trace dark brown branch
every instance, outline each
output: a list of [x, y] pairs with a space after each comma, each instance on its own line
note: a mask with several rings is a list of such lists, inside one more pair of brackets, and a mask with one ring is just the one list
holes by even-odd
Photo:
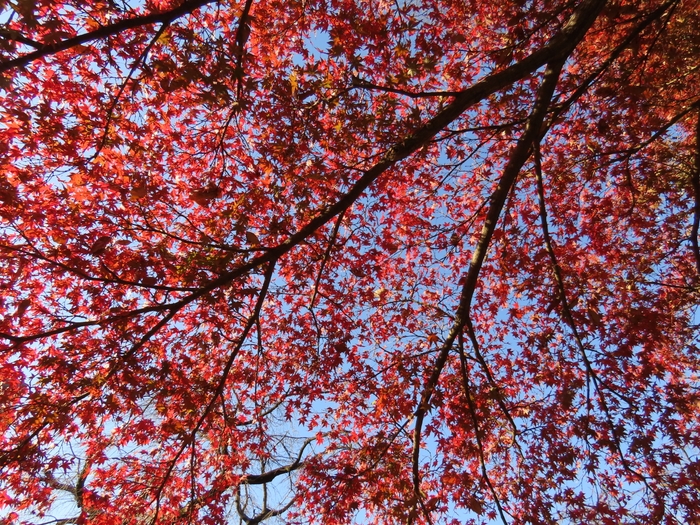
[[413, 440], [413, 479], [415, 492], [419, 493], [420, 478], [419, 473], [419, 460], [422, 426], [425, 415], [430, 405], [430, 401], [455, 340], [462, 331], [469, 317], [471, 302], [477, 286], [481, 268], [485, 259], [497, 222], [510, 191], [522, 167], [531, 155], [533, 143], [540, 140], [541, 127], [556, 87], [564, 60], [560, 58], [554, 63], [547, 67], [525, 130], [510, 155], [497, 188], [491, 196], [490, 205], [478, 243], [473, 254], [460, 297], [460, 302], [453, 325], [441, 349], [431, 374], [421, 394], [419, 405], [416, 411], [416, 421]]
[[[191, 498], [187, 505], [181, 508], [179, 514], [182, 517], [191, 515], [196, 507], [207, 501], [216, 500], [221, 497], [224, 492], [231, 488], [231, 485], [222, 484], [212, 488], [195, 498]], [[290, 473], [303, 467], [305, 463], [301, 458], [306, 447], [316, 439], [315, 437], [306, 439], [298, 453], [297, 457], [293, 463], [293, 468], [289, 465], [275, 469], [269, 472], [276, 472], [280, 471], [275, 477], [285, 473]], [[246, 477], [260, 478], [258, 477], [267, 475], [264, 473], [260, 475], [246, 475], [241, 479], [236, 487], [238, 495], [239, 494], [241, 485], [252, 485], [258, 483], [246, 482]], [[295, 500], [293, 497], [289, 504], [275, 512], [282, 513], [289, 509]], [[267, 483], [271, 480], [261, 482], [261, 484]], [[280, 472], [287, 468], [288, 472]]]
[[[540, 49], [521, 61], [497, 73], [489, 75], [461, 93], [446, 107], [412, 134], [397, 143], [388, 150], [380, 161], [366, 171], [343, 197], [323, 210], [303, 227], [281, 244], [213, 280], [190, 295], [177, 302], [138, 310], [133, 312], [161, 311], [167, 309], [179, 309], [261, 266], [277, 260], [342, 212], [346, 210], [384, 173], [393, 166], [427, 144], [443, 129], [462, 115], [464, 111], [496, 92], [527, 76], [552, 60], [566, 56], [583, 37], [604, 4], [606, 0], [584, 0], [559, 33]], [[151, 23], [170, 21], [212, 1], [199, 0], [187, 2], [177, 9], [166, 13], [139, 18], [148, 18]], [[0, 336], [18, 342], [37, 339], [65, 332], [74, 328], [68, 327], [50, 331], [34, 336], [20, 338], [4, 334]], [[94, 326], [105, 321], [92, 321], [84, 326]], [[122, 23], [118, 23], [103, 29], [113, 28]], [[142, 23], [127, 27], [136, 27]]]
[[696, 271], [700, 277], [700, 247], [698, 243], [698, 235], [700, 227], [700, 107], [699, 105], [696, 126], [696, 141], [695, 162], [692, 177], [692, 183], [694, 195], [694, 202], [693, 223], [691, 233], [691, 242], [696, 264]]
[[[249, 22], [250, 22], [250, 10], [252, 6], [252, 0], [246, 0], [242, 14], [240, 15], [239, 22], [236, 32], [236, 43], [238, 47], [237, 52], [236, 72], [237, 78], [237, 100], [240, 104], [241, 100], [242, 84], [244, 75], [243, 70], [243, 60], [245, 52], [245, 45], [248, 39], [251, 30]], [[222, 143], [223, 139], [224, 134], [222, 134]], [[228, 128], [228, 122], [226, 126]]]
[[240, 485], [236, 492], [236, 509], [242, 521], [247, 525], [258, 525], [266, 520], [280, 515], [289, 510], [296, 500], [296, 496], [291, 498], [289, 502], [283, 507], [279, 509], [268, 509], [265, 505], [259, 514], [252, 517], [248, 517], [241, 505], [240, 494]]
[[460, 91], [448, 91], [426, 92], [413, 92], [389, 87], [377, 85], [353, 75], [352, 78], [352, 87], [384, 92], [396, 94], [413, 98], [424, 98], [447, 97], [453, 97], [459, 95]]
[[671, 0], [661, 5], [642, 20], [610, 54], [602, 64], [586, 78], [574, 92], [561, 104], [557, 106], [551, 120], [554, 121], [571, 107], [579, 98], [584, 95], [598, 77], [611, 67], [620, 55], [624, 52], [645, 29], [670, 9], [678, 4], [678, 0]]
[[[47, 485], [53, 489], [67, 492], [73, 496], [76, 505], [81, 513], [85, 512], [84, 507], [83, 493], [86, 480], [90, 470], [90, 462], [86, 461], [80, 470], [75, 485], [73, 485], [57, 480], [52, 472], [47, 471], [42, 479]], [[81, 518], [80, 514], [78, 517], [63, 519], [45, 523], [77, 523]]]
[[675, 115], [646, 140], [633, 147], [622, 150], [615, 150], [599, 153], [598, 156], [604, 156], [621, 155], [616, 161], [631, 157], [657, 140], [667, 132], [672, 127], [693, 111], [700, 108], [700, 99], [695, 101], [683, 110]]
[[3, 38], [7, 40], [17, 42], [26, 45], [35, 49], [39, 49], [42, 48], [43, 44], [27, 37], [15, 30], [0, 27], [0, 38]]
[[499, 124], [469, 127], [470, 128], [450, 129], [446, 129], [444, 134], [435, 140], [436, 142], [444, 140], [456, 135], [469, 133], [473, 133], [481, 131], [490, 131], [499, 132], [509, 128], [512, 128], [518, 125], [524, 124], [528, 121], [526, 117], [521, 119], [517, 119], [512, 121]]
[[84, 504], [84, 488], [90, 469], [90, 462], [86, 460], [84, 464], [80, 471], [76, 482], [75, 489], [75, 494], [76, 502], [79, 508], [83, 510]]
[[172, 313], [177, 311], [183, 306], [189, 303], [188, 297], [182, 300], [174, 303], [150, 306], [115, 315], [101, 319], [89, 321], [75, 322], [71, 322], [66, 326], [27, 336], [15, 336], [8, 334], [0, 333], [0, 338], [6, 339], [15, 343], [15, 346], [24, 343], [38, 340], [81, 328], [93, 326], [101, 326], [113, 322], [146, 313], [151, 313], [168, 310]]
[[503, 399], [503, 394], [501, 389], [496, 382], [486, 361], [481, 352], [479, 343], [470, 318], [468, 318], [466, 324], [467, 333], [474, 349], [474, 353], [478, 362], [481, 366], [495, 396], [499, 407], [508, 421], [512, 430], [514, 443], [522, 455], [519, 443], [517, 440], [518, 430], [514, 420]]
[[343, 210], [337, 217], [327, 248], [324, 254], [318, 274], [314, 284], [312, 297], [309, 306], [309, 310], [313, 310], [318, 293], [318, 290], [325, 266], [330, 257], [331, 252], [334, 246], [336, 238], [346, 210]]
[[264, 281], [253, 312], [250, 316], [241, 334], [235, 347], [230, 354], [222, 372], [216, 387], [210, 401], [205, 408], [203, 412], [190, 432], [188, 438], [184, 440], [180, 448], [173, 459], [169, 463], [169, 465], [157, 490], [154, 499], [156, 506], [151, 524], [156, 524], [159, 512], [161, 495], [179, 458], [189, 445], [195, 441], [196, 435], [204, 421], [209, 415], [213, 409], [218, 398], [223, 395], [224, 388], [233, 364], [255, 323], [259, 316], [271, 282], [275, 267], [275, 262], [270, 262], [266, 271]]
[[301, 459], [306, 448], [316, 438], [308, 438], [304, 442], [297, 455], [297, 457], [293, 463], [285, 466], [279, 467], [268, 472], [265, 472], [258, 475], [247, 475], [243, 477], [236, 490], [236, 508], [239, 515], [243, 522], [247, 524], [258, 524], [270, 518], [281, 515], [289, 509], [295, 502], [296, 496], [292, 497], [288, 503], [279, 509], [268, 509], [266, 499], [265, 499], [260, 513], [252, 517], [247, 516], [241, 504], [241, 485], [263, 485], [263, 490], [267, 484], [282, 475], [288, 474], [304, 466], [304, 462]]
[[458, 340], [458, 347], [460, 358], [460, 369], [462, 380], [462, 384], [468, 408], [474, 429], [475, 437], [479, 454], [482, 476], [490, 491], [494, 499], [500, 518], [504, 525], [508, 524], [499, 498], [488, 474], [479, 424], [475, 406], [470, 391], [466, 358], [464, 351], [463, 335], [460, 332]]
[[560, 266], [558, 262], [548, 227], [547, 214], [545, 202], [539, 142], [535, 146], [535, 169], [541, 224], [546, 250], [550, 258], [553, 273], [558, 290], [562, 308], [562, 313], [566, 322], [570, 328], [577, 347], [581, 355], [587, 375], [591, 380], [599, 402], [605, 416], [614, 448], [624, 469], [635, 478], [640, 480], [653, 495], [662, 509], [664, 505], [663, 498], [649, 484], [646, 477], [641, 473], [635, 470], [629, 463], [622, 448], [617, 429], [601, 386], [604, 385], [598, 376], [588, 356], [576, 323], [567, 294]]
[[76, 268], [52, 259], [46, 256], [30, 244], [34, 251], [28, 251], [15, 246], [0, 245], [1, 248], [43, 261], [50, 265], [64, 270], [75, 275], [83, 280], [108, 284], [112, 284], [159, 290], [170, 292], [192, 292], [198, 289], [194, 287], [174, 287], [155, 284], [149, 285], [135, 281], [130, 281], [123, 279], [116, 275], [112, 278], [99, 277], [89, 274], [80, 268]]
[[185, 0], [180, 6], [168, 11], [129, 18], [100, 28], [88, 33], [83, 34], [52, 44], [42, 45], [35, 51], [8, 61], [0, 63], [0, 74], [16, 68], [22, 68], [35, 61], [81, 45], [121, 33], [126, 30], [159, 23], [166, 25], [181, 17], [191, 13], [199, 8], [219, 0]]
[[307, 438], [304, 442], [298, 453], [297, 457], [293, 463], [270, 470], [270, 471], [259, 474], [248, 474], [243, 476], [240, 481], [241, 484], [252, 485], [260, 485], [268, 483], [272, 481], [281, 475], [288, 474], [303, 467], [305, 463], [302, 459], [304, 451], [309, 444], [314, 441], [315, 438]]

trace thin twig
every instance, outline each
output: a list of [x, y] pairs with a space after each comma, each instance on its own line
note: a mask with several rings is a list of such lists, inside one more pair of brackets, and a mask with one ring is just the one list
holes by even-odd
[[97, 147], [95, 152], [89, 157], [89, 161], [96, 159], [106, 144], [108, 139], [110, 125], [112, 121], [116, 107], [130, 80], [141, 63], [144, 62], [148, 54], [158, 40], [169, 26], [170, 22], [164, 22], [156, 32], [150, 42], [144, 49], [131, 68], [127, 76], [122, 83], [117, 93], [113, 98], [110, 106], [107, 111], [107, 115], [102, 136], [100, 142]]
[[271, 282], [275, 267], [275, 262], [270, 262], [266, 271], [263, 283], [253, 312], [249, 318], [241, 334], [235, 347], [231, 352], [222, 372], [211, 399], [189, 434], [187, 439], [183, 440], [181, 447], [170, 462], [156, 492], [154, 499], [156, 506], [151, 524], [156, 524], [160, 508], [160, 497], [178, 460], [189, 444], [193, 443], [200, 428], [213, 409], [218, 398], [223, 395], [224, 388], [235, 360], [243, 346], [251, 330], [255, 325], [256, 320], [259, 316]]
[[331, 252], [334, 246], [336, 238], [346, 210], [343, 210], [338, 216], [336, 221], [323, 258], [321, 264], [317, 277], [314, 284], [312, 297], [308, 309], [313, 310], [318, 293], [318, 289], [326, 265], [330, 257]]
[[466, 324], [467, 333], [474, 349], [474, 353], [478, 362], [481, 366], [485, 374], [493, 392], [496, 398], [496, 402], [508, 421], [512, 431], [513, 441], [521, 456], [523, 455], [520, 445], [517, 439], [519, 432], [514, 420], [504, 402], [501, 389], [496, 382], [484, 357], [480, 349], [477, 337], [470, 318], [468, 318]]
[[553, 274], [557, 285], [562, 307], [562, 313], [574, 336], [574, 340], [582, 358], [587, 377], [592, 384], [610, 429], [610, 433], [615, 450], [618, 455], [625, 470], [643, 483], [663, 509], [664, 505], [663, 499], [654, 488], [650, 486], [645, 476], [632, 467], [625, 456], [611, 412], [601, 387], [601, 381], [589, 358], [577, 327], [567, 295], [561, 269], [556, 256], [548, 227], [544, 193], [543, 179], [541, 165], [541, 155], [538, 142], [535, 146], [535, 171], [542, 229], [546, 249], [551, 261]]
[[474, 429], [475, 437], [479, 453], [479, 457], [482, 473], [482, 477], [489, 488], [497, 508], [500, 518], [504, 525], [508, 524], [498, 495], [490, 479], [486, 465], [482, 440], [475, 406], [470, 391], [467, 365], [464, 350], [464, 345], [463, 336], [460, 332], [458, 340], [458, 347], [460, 358], [460, 368], [464, 392]]

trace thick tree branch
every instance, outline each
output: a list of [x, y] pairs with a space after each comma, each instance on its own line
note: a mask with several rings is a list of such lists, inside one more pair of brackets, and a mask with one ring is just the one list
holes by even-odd
[[[525, 77], [552, 60], [567, 56], [576, 43], [581, 40], [603, 6], [606, 0], [584, 0], [561, 30], [549, 42], [526, 58], [502, 71], [489, 75], [461, 93], [446, 107], [412, 134], [392, 146], [378, 163], [366, 170], [346, 194], [324, 210], [281, 244], [213, 280], [188, 296], [177, 302], [139, 310], [139, 312], [173, 309], [178, 310], [255, 269], [280, 258], [342, 212], [346, 211], [379, 177], [398, 162], [406, 158], [425, 145], [447, 126], [458, 118], [469, 108], [492, 94]], [[65, 327], [38, 335], [20, 338], [5, 334], [0, 335], [15, 342], [38, 339], [68, 331], [72, 327]], [[200, 0], [183, 4], [189, 6], [189, 12], [209, 2]], [[160, 14], [154, 22], [164, 22], [175, 19], [174, 10], [164, 19]], [[90, 321], [86, 326], [105, 323], [103, 321]]]
[[35, 49], [41, 49], [44, 45], [23, 35], [17, 31], [1, 27], [0, 28], [0, 38], [6, 39], [6, 40], [20, 43], [26, 45]]
[[284, 242], [276, 247], [212, 281], [198, 292], [192, 295], [190, 300], [194, 300], [246, 273], [250, 270], [270, 261], [278, 259], [335, 217], [350, 207], [381, 175], [398, 162], [405, 159], [425, 145], [438, 133], [458, 118], [468, 109], [494, 93], [524, 78], [552, 60], [567, 56], [573, 48], [583, 37], [605, 3], [605, 0], [585, 0], [561, 30], [545, 45], [520, 62], [509, 67], [502, 71], [489, 75], [461, 93], [446, 107], [412, 134], [392, 146], [378, 163], [366, 170], [346, 194], [333, 204], [329, 206]]

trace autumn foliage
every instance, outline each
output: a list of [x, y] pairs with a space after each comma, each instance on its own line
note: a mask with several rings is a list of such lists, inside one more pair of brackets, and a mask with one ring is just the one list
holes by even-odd
[[700, 3], [696, 0], [365, 0], [3, 0], [0, 7], [0, 502], [7, 522], [96, 524], [351, 523], [409, 524], [696, 523], [700, 502], [700, 358], [697, 308], [700, 301]]

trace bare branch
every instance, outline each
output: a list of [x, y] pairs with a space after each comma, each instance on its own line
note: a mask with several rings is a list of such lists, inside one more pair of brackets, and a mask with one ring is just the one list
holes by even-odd
[[301, 459], [306, 448], [315, 438], [307, 438], [300, 449], [296, 459], [293, 463], [273, 469], [269, 471], [259, 474], [247, 474], [241, 478], [240, 484], [253, 485], [260, 485], [268, 483], [272, 481], [281, 475], [288, 474], [303, 467], [305, 463]]

